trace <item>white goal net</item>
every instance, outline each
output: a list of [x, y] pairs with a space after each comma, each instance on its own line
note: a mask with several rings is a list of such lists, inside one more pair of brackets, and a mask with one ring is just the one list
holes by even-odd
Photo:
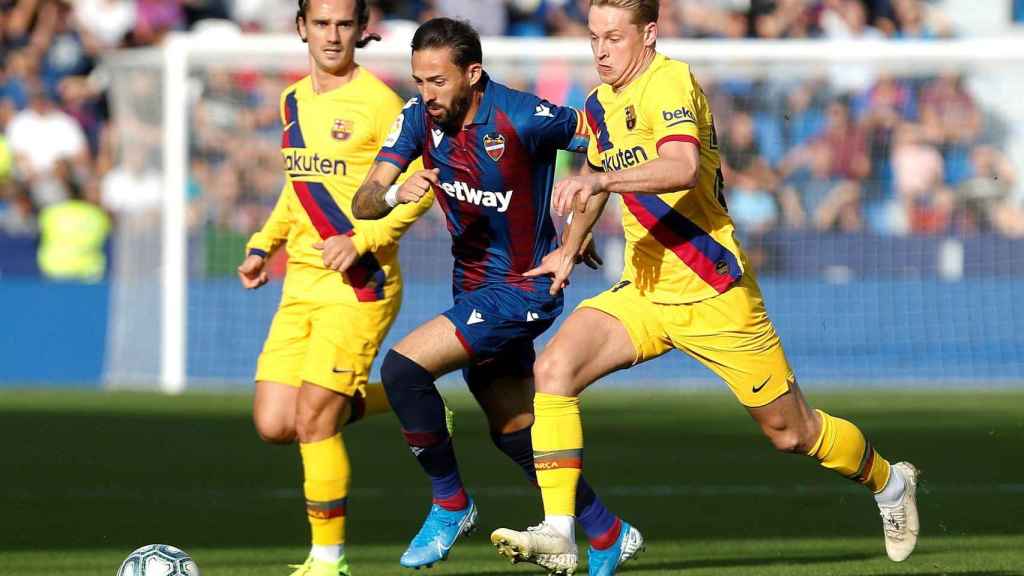
[[[725, 162], [726, 196], [742, 242], [754, 265], [788, 355], [801, 381], [840, 386], [996, 386], [1024, 382], [1024, 208], [1024, 49], [1016, 38], [943, 42], [658, 42], [661, 52], [689, 62], [711, 100]], [[117, 218], [106, 376], [109, 386], [187, 388], [244, 386], [249, 382], [280, 293], [284, 251], [270, 264], [274, 282], [256, 293], [243, 291], [234, 275], [247, 238], [266, 219], [281, 188], [279, 92], [307, 72], [306, 47], [294, 37], [242, 36], [231, 40], [177, 35], [159, 49], [117, 55], [107, 61], [114, 126], [125, 166], [160, 180], [161, 196]], [[497, 81], [579, 108], [595, 80], [586, 40], [488, 40], [484, 42], [485, 67]], [[449, 306], [451, 260], [446, 229], [436, 208], [413, 227], [400, 245], [406, 288], [402, 311], [386, 345]], [[610, 205], [597, 237], [608, 262], [604, 271], [580, 273], [568, 291], [566, 308], [612, 284], [621, 268], [622, 245], [617, 206]], [[659, 386], [716, 386], [713, 376], [677, 352], [611, 381]], [[411, 96], [408, 41], [392, 40], [357, 52], [357, 59], [406, 97]], [[565, 153], [559, 170], [572, 170], [582, 159]]]

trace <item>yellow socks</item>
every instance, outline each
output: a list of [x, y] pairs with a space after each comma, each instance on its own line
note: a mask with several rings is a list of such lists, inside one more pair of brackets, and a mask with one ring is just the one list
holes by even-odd
[[336, 434], [328, 439], [310, 443], [299, 443], [304, 473], [304, 493], [306, 501], [307, 516], [312, 530], [312, 543], [316, 546], [344, 544], [346, 506], [350, 475], [350, 466], [346, 450], [340, 434]]
[[537, 393], [534, 400], [535, 422], [532, 428], [532, 440], [537, 481], [542, 492], [545, 516], [574, 516], [577, 484], [582, 471], [583, 435], [578, 398]]
[[823, 467], [831, 469], [848, 478], [864, 485], [876, 493], [883, 489], [889, 477], [890, 467], [889, 462], [876, 453], [858, 428], [850, 422], [843, 419], [834, 417], [820, 410], [816, 410], [821, 418], [821, 435], [808, 454], [818, 460]]

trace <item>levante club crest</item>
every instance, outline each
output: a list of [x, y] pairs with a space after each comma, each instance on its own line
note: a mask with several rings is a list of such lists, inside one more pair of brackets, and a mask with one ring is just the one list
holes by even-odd
[[502, 157], [505, 149], [505, 137], [499, 133], [492, 133], [484, 136], [483, 141], [484, 147], [489, 157], [496, 162]]
[[348, 139], [351, 136], [353, 127], [351, 121], [339, 119], [335, 119], [331, 131], [331, 135], [335, 140], [344, 141]]

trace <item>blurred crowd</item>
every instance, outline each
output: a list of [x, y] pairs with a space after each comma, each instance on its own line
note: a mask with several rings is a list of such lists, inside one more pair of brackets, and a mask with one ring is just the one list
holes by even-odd
[[[742, 234], [751, 238], [778, 230], [892, 234], [992, 233], [1024, 238], [1024, 205], [1013, 164], [1005, 154], [1008, 135], [1000, 118], [980, 103], [968, 77], [956, 71], [908, 76], [883, 75], [868, 66], [850, 65], [784, 79], [699, 75], [716, 112], [730, 212]], [[153, 71], [115, 77], [98, 66], [105, 53], [120, 48], [158, 45], [169, 31], [227, 28], [241, 32], [291, 33], [294, 29], [295, 0], [0, 0], [0, 234], [53, 236], [61, 229], [85, 223], [104, 231], [100, 219], [109, 218], [115, 228], [148, 213], [155, 217], [141, 225], [153, 226], [161, 198], [159, 81]], [[278, 93], [306, 70], [281, 73], [237, 68], [208, 70], [199, 80], [190, 131], [189, 222], [193, 230], [207, 232], [206, 259], [234, 262], [246, 237], [263, 223], [280, 189]], [[941, 3], [922, 0], [663, 0], [659, 24], [661, 37], [718, 38], [932, 39], [955, 35], [954, 18], [941, 9]], [[469, 19], [484, 35], [584, 37], [587, 0], [372, 0], [371, 28], [385, 35], [407, 33], [422, 20], [440, 15]], [[555, 61], [531, 74], [498, 76], [500, 80], [560, 102], [580, 107], [594, 76], [568, 73]], [[444, 236], [437, 212], [412, 232], [421, 237]], [[71, 203], [96, 210], [62, 210], [60, 219], [42, 216], [49, 208]], [[404, 97], [415, 91], [404, 77], [387, 78]], [[610, 210], [601, 226], [610, 233], [617, 229], [616, 214]], [[1024, 17], [1024, 2], [1014, 0], [1014, 17]], [[561, 168], [568, 171], [580, 160], [566, 155]], [[229, 246], [223, 257], [210, 253], [218, 246]], [[127, 97], [107, 99], [114, 87]]]

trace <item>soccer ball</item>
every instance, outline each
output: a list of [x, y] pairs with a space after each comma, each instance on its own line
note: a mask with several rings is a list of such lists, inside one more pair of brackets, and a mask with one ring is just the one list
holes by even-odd
[[191, 557], [183, 551], [173, 546], [161, 544], [152, 544], [136, 549], [126, 558], [119, 569], [116, 576], [200, 576], [199, 569]]

